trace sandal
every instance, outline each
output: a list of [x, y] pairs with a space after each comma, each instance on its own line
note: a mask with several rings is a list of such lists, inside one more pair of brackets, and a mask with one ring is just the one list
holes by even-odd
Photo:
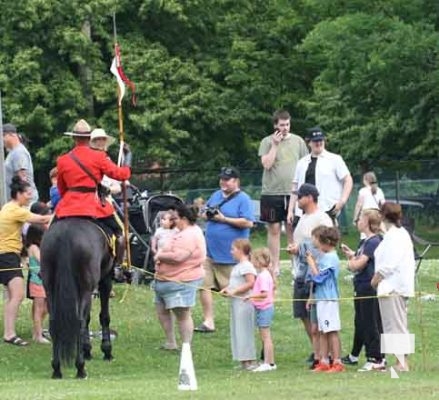
[[23, 339], [18, 336], [15, 336], [10, 339], [4, 339], [4, 341], [5, 343], [17, 346], [23, 347], [28, 345], [28, 342], [24, 341]]
[[173, 351], [179, 351], [179, 349], [177, 345], [170, 345], [166, 343], [160, 346], [160, 350]]
[[44, 336], [38, 339], [35, 339], [34, 337], [34, 342], [38, 344], [51, 344], [51, 341], [46, 338]]
[[194, 329], [195, 332], [207, 333], [211, 333], [215, 332], [215, 329], [210, 328], [203, 323], [202, 322], [199, 326]]

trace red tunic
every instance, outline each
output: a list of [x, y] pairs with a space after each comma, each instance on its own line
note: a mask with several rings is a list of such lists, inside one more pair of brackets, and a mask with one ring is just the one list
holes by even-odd
[[[79, 187], [96, 188], [95, 183], [67, 153], [58, 158], [57, 163], [58, 172], [57, 181], [58, 188], [61, 198], [55, 210], [56, 216], [59, 218], [71, 216], [88, 216], [97, 218], [101, 218], [113, 215], [113, 206], [108, 202], [103, 207], [96, 192], [87, 192], [69, 191], [68, 188]], [[119, 167], [109, 159], [105, 152], [93, 149], [86, 145], [79, 144], [72, 150], [75, 155], [97, 180], [100, 183], [104, 175], [120, 181], [129, 179], [131, 172], [129, 167]]]

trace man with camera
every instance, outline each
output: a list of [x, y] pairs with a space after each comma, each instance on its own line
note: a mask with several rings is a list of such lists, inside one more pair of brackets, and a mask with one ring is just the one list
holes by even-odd
[[250, 238], [250, 229], [253, 225], [253, 211], [251, 199], [246, 193], [240, 190], [240, 173], [235, 167], [222, 167], [220, 173], [220, 189], [213, 193], [207, 202], [203, 217], [207, 219], [206, 228], [207, 259], [204, 266], [205, 270], [203, 288], [200, 292], [200, 298], [203, 310], [203, 322], [194, 331], [206, 333], [215, 331], [212, 290], [220, 291], [228, 285], [231, 271], [235, 262], [231, 254], [231, 249], [233, 241], [240, 238]]

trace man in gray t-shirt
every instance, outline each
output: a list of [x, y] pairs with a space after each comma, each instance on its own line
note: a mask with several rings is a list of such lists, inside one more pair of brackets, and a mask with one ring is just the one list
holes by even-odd
[[273, 270], [277, 275], [279, 272], [279, 261], [281, 230], [281, 225], [284, 221], [288, 240], [291, 241], [292, 225], [287, 221], [288, 205], [290, 201], [291, 186], [297, 163], [301, 158], [308, 154], [308, 150], [304, 141], [301, 137], [290, 132], [290, 114], [286, 111], [281, 110], [276, 112], [273, 117], [274, 133], [266, 137], [261, 141], [258, 154], [260, 158], [263, 168], [261, 197], [260, 202], [260, 219], [267, 223], [267, 243], [271, 256]]
[[3, 137], [4, 145], [8, 152], [8, 154], [5, 160], [5, 172], [6, 194], [7, 200], [10, 201], [10, 186], [13, 176], [17, 175], [21, 177], [24, 181], [29, 182], [33, 190], [32, 204], [38, 200], [38, 193], [34, 181], [34, 173], [32, 159], [28, 151], [21, 141], [15, 126], [8, 123], [3, 126]]
[[289, 253], [294, 254], [293, 262], [294, 272], [293, 299], [293, 316], [301, 320], [313, 347], [314, 352], [313, 356], [318, 354], [318, 336], [312, 333], [310, 316], [306, 306], [306, 301], [309, 297], [310, 293], [310, 284], [306, 278], [308, 270], [308, 265], [306, 259], [306, 252], [309, 251], [315, 256], [318, 251], [314, 247], [312, 243], [311, 236], [312, 231], [319, 226], [333, 226], [332, 220], [326, 212], [321, 211], [318, 207], [318, 199], [319, 193], [316, 187], [308, 183], [302, 184], [297, 192], [298, 204], [303, 212], [293, 233], [293, 243], [289, 244], [287, 249]]

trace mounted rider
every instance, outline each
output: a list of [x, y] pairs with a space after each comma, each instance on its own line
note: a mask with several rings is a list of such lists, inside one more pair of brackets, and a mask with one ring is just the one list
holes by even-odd
[[117, 237], [116, 248], [116, 262], [120, 264], [123, 258], [124, 246], [123, 236], [120, 235], [120, 230], [115, 218], [114, 209], [111, 202], [105, 200], [105, 194], [100, 193], [100, 183], [105, 175], [115, 180], [122, 181], [129, 179], [131, 174], [129, 165], [119, 167], [102, 151], [94, 149], [89, 146], [91, 132], [91, 128], [85, 120], [81, 119], [75, 125], [72, 132], [67, 132], [63, 134], [73, 137], [76, 146], [69, 152], [59, 157], [57, 161], [58, 174], [57, 179], [57, 185], [61, 198], [55, 210], [57, 219], [72, 217], [83, 217], [96, 219], [106, 232], [113, 234]]

